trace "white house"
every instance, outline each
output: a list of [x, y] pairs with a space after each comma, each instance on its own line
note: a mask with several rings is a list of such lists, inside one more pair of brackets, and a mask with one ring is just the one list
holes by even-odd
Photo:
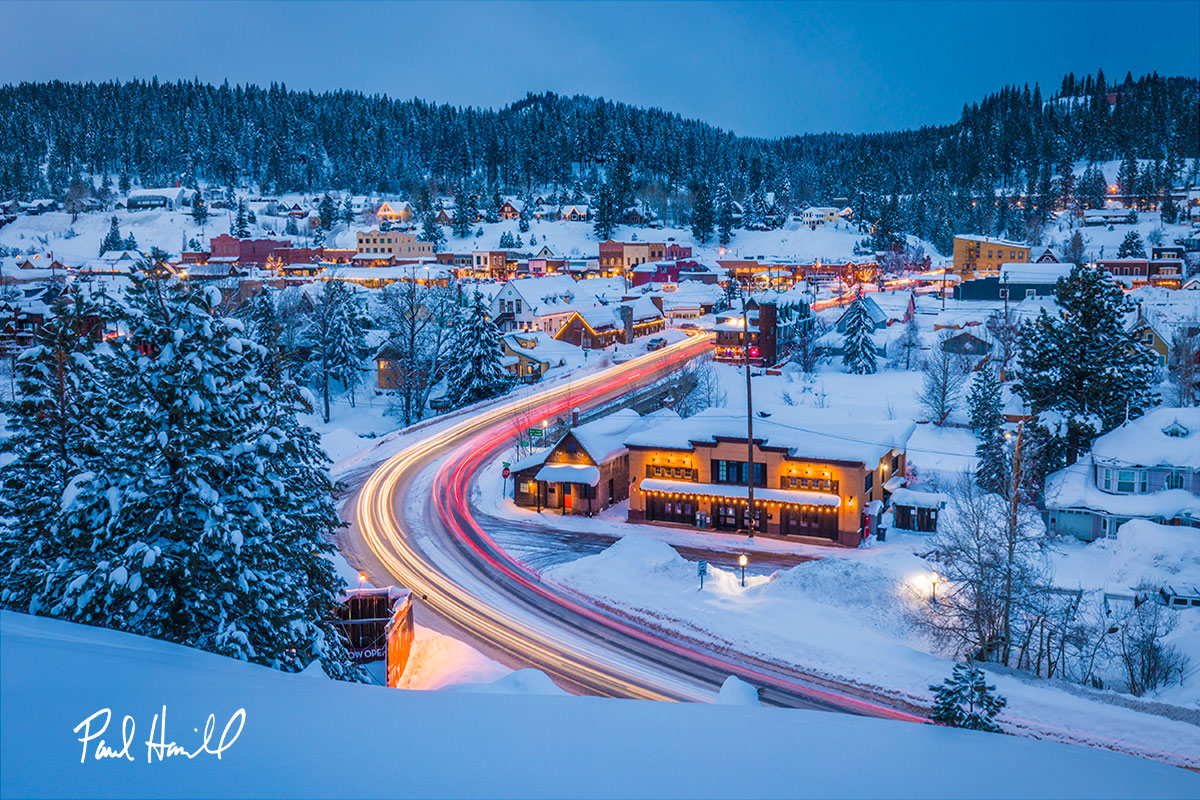
[[839, 217], [839, 209], [832, 207], [811, 207], [803, 210], [801, 216], [801, 223], [812, 230], [830, 224], [836, 223]]
[[502, 331], [540, 330], [554, 336], [574, 311], [593, 307], [599, 304], [596, 296], [568, 275], [552, 275], [548, 276], [509, 279], [492, 298], [490, 311], [493, 319]]

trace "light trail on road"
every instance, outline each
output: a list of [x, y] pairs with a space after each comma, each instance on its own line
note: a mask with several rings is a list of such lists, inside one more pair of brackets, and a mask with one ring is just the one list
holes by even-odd
[[[584, 692], [617, 697], [670, 700], [711, 701], [725, 678], [733, 673], [763, 688], [766, 702], [923, 722], [927, 720], [918, 714], [812, 684], [753, 658], [716, 653], [702, 644], [644, 626], [571, 592], [544, 584], [535, 570], [510, 557], [476, 523], [468, 502], [472, 477], [485, 461], [509, 443], [514, 413], [547, 420], [577, 407], [592, 407], [614, 400], [635, 387], [657, 381], [712, 347], [708, 336], [694, 336], [662, 350], [537, 394], [491, 406], [413, 445], [384, 462], [366, 481], [356, 503], [357, 529], [371, 553], [398, 584], [413, 588], [431, 610], [492, 647], [545, 671], [564, 684]], [[417, 474], [449, 454], [434, 478], [424, 527], [397, 512]], [[456, 557], [452, 570], [426, 552], [419, 539]]]

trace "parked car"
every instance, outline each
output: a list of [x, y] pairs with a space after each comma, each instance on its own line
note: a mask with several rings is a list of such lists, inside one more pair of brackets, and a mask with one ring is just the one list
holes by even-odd
[[661, 337], [656, 337], [648, 341], [646, 346], [648, 351], [653, 351], [661, 349], [665, 347], [667, 343], [665, 339]]

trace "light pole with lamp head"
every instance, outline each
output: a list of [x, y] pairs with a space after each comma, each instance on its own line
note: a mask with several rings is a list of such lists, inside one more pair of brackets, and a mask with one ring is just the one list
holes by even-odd
[[738, 562], [741, 569], [741, 586], [745, 587], [745, 569], [748, 562], [748, 557], [744, 553], [739, 556]]
[[937, 603], [936, 588], [937, 584], [939, 580], [939, 576], [937, 573], [933, 573], [931, 577], [931, 603]]

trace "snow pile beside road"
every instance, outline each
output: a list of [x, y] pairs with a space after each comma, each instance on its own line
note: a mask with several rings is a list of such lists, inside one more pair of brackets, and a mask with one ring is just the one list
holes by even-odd
[[493, 681], [484, 683], [463, 683], [446, 687], [445, 691], [482, 694], [539, 695], [567, 695], [544, 672], [531, 668], [525, 668], [511, 673]]
[[719, 705], [748, 706], [761, 706], [756, 687], [740, 679], [736, 676], [730, 675], [724, 682], [719, 692], [716, 702]]
[[[1126, 756], [1028, 739], [819, 712], [555, 696], [400, 691], [285, 674], [195, 650], [112, 631], [0, 611], [0, 679], [5, 697], [0, 709], [0, 796], [7, 797], [557, 797], [994, 797], [1194, 797], [1200, 794], [1200, 775]], [[216, 738], [237, 709], [245, 709], [245, 726], [219, 759], [207, 753], [146, 763], [152, 718], [167, 708], [166, 741], [196, 751], [209, 713], [216, 718]], [[132, 760], [94, 758], [95, 740], [82, 764], [75, 726], [104, 707], [113, 709], [106, 745], [121, 749], [120, 722], [126, 713], [133, 718]], [[731, 761], [729, 732], [736, 732], [737, 753], [754, 753], [753, 768]]]

